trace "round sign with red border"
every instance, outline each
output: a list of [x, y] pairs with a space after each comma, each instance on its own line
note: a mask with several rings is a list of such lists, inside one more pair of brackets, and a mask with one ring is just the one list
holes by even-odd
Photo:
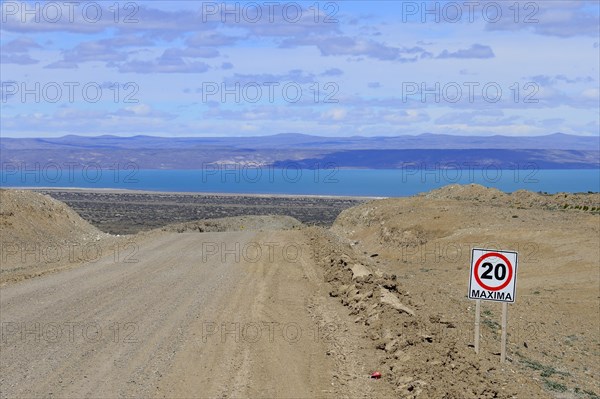
[[[492, 291], [498, 291], [503, 289], [509, 284], [512, 279], [513, 271], [513, 267], [511, 263], [507, 258], [507, 257], [497, 252], [489, 252], [478, 258], [476, 262], [474, 268], [474, 277], [479, 285], [483, 288]], [[479, 274], [479, 268], [483, 260], [491, 257], [495, 257], [499, 258], [504, 261], [508, 271], [507, 275], [503, 283], [495, 287], [489, 286], [481, 281], [481, 278]], [[495, 263], [496, 267], [497, 267], [498, 263]]]
[[514, 302], [515, 297], [518, 256], [517, 252], [511, 251], [482, 249], [474, 248], [472, 252], [469, 291], [469, 299], [479, 299], [503, 302]]

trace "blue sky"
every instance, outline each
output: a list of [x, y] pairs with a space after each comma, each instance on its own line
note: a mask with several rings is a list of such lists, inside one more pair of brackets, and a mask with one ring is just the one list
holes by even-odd
[[1, 70], [2, 135], [10, 137], [47, 137], [74, 134], [86, 135], [237, 136], [264, 135], [289, 132], [334, 136], [372, 136], [435, 133], [470, 135], [540, 135], [558, 132], [583, 135], [599, 135], [599, 1], [405, 1], [273, 2], [119, 1], [93, 2], [42, 2], [2, 1]]

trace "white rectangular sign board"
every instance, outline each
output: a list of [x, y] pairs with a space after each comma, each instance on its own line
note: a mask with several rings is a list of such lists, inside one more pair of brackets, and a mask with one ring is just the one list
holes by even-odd
[[515, 301], [516, 281], [518, 258], [517, 252], [496, 250], [480, 249], [473, 248], [472, 253], [469, 289], [468, 298], [511, 303]]

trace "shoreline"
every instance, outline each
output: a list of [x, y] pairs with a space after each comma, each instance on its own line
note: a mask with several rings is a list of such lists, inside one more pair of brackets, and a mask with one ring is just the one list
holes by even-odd
[[162, 191], [133, 189], [103, 188], [67, 187], [0, 187], [1, 189], [39, 191], [64, 192], [96, 193], [113, 194], [126, 194], [173, 195], [192, 196], [196, 195], [211, 196], [238, 197], [278, 198], [284, 198], [341, 199], [364, 200], [374, 200], [391, 198], [393, 197], [381, 196], [338, 195], [301, 194], [283, 194], [279, 193], [275, 194], [257, 193], [231, 193], [209, 192]]

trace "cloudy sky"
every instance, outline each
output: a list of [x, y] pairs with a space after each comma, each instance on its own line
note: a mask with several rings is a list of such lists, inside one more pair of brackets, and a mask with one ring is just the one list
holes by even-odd
[[88, 135], [235, 136], [262, 135], [290, 132], [333, 136], [438, 133], [473, 135], [539, 135], [559, 132], [583, 135], [599, 135], [599, 1], [494, 1], [448, 2], [396, 1], [282, 2], [110, 1], [90, 2], [41, 2], [3, 1], [1, 43], [1, 129], [4, 137], [45, 137], [72, 134]]

